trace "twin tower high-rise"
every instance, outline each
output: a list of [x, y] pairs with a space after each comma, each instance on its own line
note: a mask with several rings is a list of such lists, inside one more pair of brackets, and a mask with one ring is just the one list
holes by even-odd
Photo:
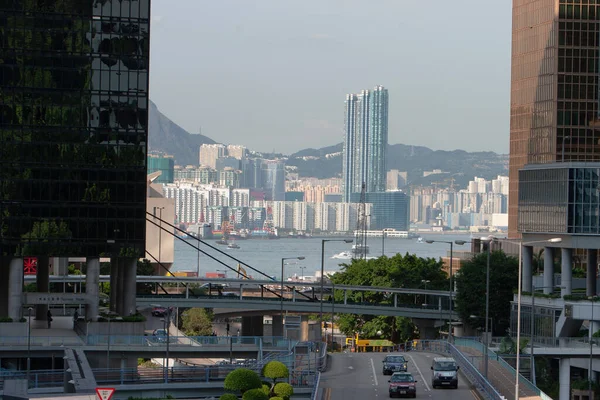
[[351, 200], [351, 194], [360, 192], [364, 181], [367, 192], [383, 192], [386, 188], [386, 156], [388, 140], [388, 90], [381, 86], [376, 86], [372, 91], [364, 90], [357, 94], [347, 94], [345, 104], [344, 144], [343, 151], [343, 200], [347, 202]]

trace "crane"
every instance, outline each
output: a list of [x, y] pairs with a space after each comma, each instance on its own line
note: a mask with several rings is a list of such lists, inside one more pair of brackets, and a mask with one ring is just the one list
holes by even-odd
[[353, 251], [355, 258], [365, 259], [369, 251], [367, 244], [367, 237], [366, 233], [367, 227], [367, 219], [365, 206], [366, 194], [366, 185], [364, 181], [362, 185], [358, 209], [357, 222], [355, 234], [355, 243]]

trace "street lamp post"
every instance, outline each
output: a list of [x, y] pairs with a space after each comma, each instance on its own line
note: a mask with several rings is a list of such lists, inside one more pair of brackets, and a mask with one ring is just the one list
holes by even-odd
[[[421, 280], [421, 284], [422, 282], [424, 285], [424, 290], [427, 290], [427, 284], [430, 283], [430, 280]], [[427, 294], [425, 294], [425, 301], [423, 305], [427, 306], [428, 305], [427, 300], [428, 302]]]
[[[200, 256], [199, 241], [197, 241], [196, 244], [198, 246], [197, 253], [197, 273], [196, 277], [199, 278], [200, 276]], [[200, 236], [200, 233], [201, 225], [199, 224], [197, 232], [197, 237], [199, 240]]]
[[386, 255], [385, 254], [385, 244], [386, 230], [384, 229], [382, 229], [382, 256]]
[[108, 321], [108, 326], [107, 345], [107, 372], [110, 366], [110, 350], [111, 334], [111, 330], [110, 325], [111, 327], [111, 319], [113, 318], [107, 317], [106, 318]]
[[[448, 342], [452, 342], [452, 311], [453, 303], [452, 305], [453, 282], [453, 247], [454, 243], [451, 241], [444, 241], [426, 240], [426, 243], [430, 244], [438, 242], [441, 243], [445, 243], [450, 245], [450, 251], [449, 274], [449, 303], [448, 326]], [[466, 243], [466, 241], [457, 240], [455, 244], [461, 245]]]
[[164, 382], [168, 384], [169, 376], [169, 355], [170, 335], [169, 331], [170, 325], [170, 315], [171, 313], [168, 307], [165, 316], [162, 320], [164, 324], [164, 328], [166, 335], [166, 345], [165, 360], [164, 367], [165, 365], [164, 376]]
[[29, 385], [30, 372], [31, 368], [31, 359], [30, 355], [31, 341], [31, 313], [33, 309], [34, 308], [30, 307], [28, 309], [28, 331], [27, 352], [27, 385]]
[[352, 243], [354, 241], [351, 239], [322, 239], [321, 254], [321, 265], [320, 288], [320, 294], [321, 292], [320, 301], [319, 323], [320, 337], [320, 341], [323, 342], [323, 302], [324, 280], [324, 269], [325, 247], [325, 243], [328, 242], [335, 241], [348, 243]]
[[593, 399], [594, 395], [592, 391], [593, 369], [593, 334], [594, 334], [593, 330], [594, 308], [594, 299], [595, 295], [590, 297], [591, 309], [591, 316], [589, 326], [589, 337], [590, 347], [589, 360], [588, 383], [588, 387], [589, 399]]
[[490, 262], [491, 246], [493, 238], [489, 237], [487, 248], [487, 255], [486, 278], [486, 290], [485, 313], [485, 331], [486, 335], [485, 346], [485, 367], [484, 371], [486, 380], [488, 378], [489, 358], [489, 333], [488, 329], [489, 315], [489, 284], [490, 266]]
[[[282, 258], [281, 261], [281, 277], [280, 298], [280, 318], [281, 316], [282, 329], [284, 326], [284, 315], [283, 311], [284, 289], [284, 270], [285, 260], [303, 260], [306, 258], [303, 256], [300, 256], [296, 257], [290, 257]], [[285, 337], [285, 333], [284, 331], [284, 335]]]

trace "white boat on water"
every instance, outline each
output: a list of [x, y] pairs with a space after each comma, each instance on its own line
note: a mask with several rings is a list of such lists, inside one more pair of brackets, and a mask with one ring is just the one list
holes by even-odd
[[422, 237], [418, 237], [417, 242], [418, 243], [424, 243], [424, 241]]
[[[342, 253], [336, 254], [331, 257], [331, 259], [341, 259], [345, 260], [358, 259], [363, 258], [359, 255], [361, 254], [355, 254], [354, 252], [350, 251], [343, 251]], [[369, 256], [363, 257], [367, 259], [374, 259], [378, 257]]]

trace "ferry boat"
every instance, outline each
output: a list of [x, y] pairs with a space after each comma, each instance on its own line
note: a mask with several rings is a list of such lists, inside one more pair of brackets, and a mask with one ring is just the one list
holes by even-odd
[[231, 241], [231, 243], [230, 241], [227, 247], [231, 249], [239, 249], [240, 247], [235, 241]]

